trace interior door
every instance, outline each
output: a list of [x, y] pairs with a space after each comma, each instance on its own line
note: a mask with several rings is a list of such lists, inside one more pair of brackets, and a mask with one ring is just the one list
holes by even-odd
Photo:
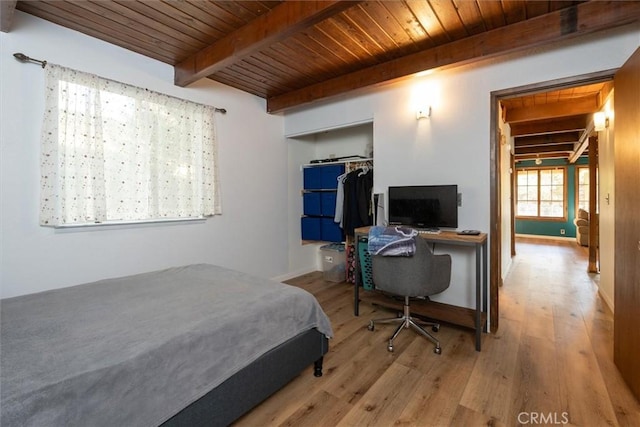
[[638, 217], [640, 210], [640, 192], [637, 188], [640, 177], [640, 47], [615, 75], [614, 82], [615, 91], [614, 98], [615, 126], [614, 156], [615, 166], [615, 265], [614, 280], [615, 284], [614, 299], [614, 362], [636, 397], [640, 400], [640, 330], [640, 234], [640, 221]]

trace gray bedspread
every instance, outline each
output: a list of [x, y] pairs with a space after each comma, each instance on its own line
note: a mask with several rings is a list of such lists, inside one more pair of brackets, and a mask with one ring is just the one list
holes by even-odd
[[1, 300], [0, 424], [4, 427], [15, 426], [157, 426], [272, 348], [311, 328], [316, 328], [330, 338], [333, 333], [329, 321], [314, 297], [302, 289], [215, 266], [202, 264], [175, 268]]

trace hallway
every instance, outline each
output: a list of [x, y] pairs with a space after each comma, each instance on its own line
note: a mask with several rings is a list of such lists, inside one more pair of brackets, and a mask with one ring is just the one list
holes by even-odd
[[640, 425], [640, 406], [624, 383], [613, 362], [613, 317], [610, 309], [599, 296], [596, 284], [600, 275], [587, 273], [588, 250], [574, 243], [525, 238], [517, 238], [516, 253], [510, 272], [500, 293], [500, 335], [507, 329], [519, 336], [518, 342], [519, 402], [514, 402], [519, 408], [512, 407], [513, 414], [517, 408], [523, 411], [566, 412], [572, 424], [589, 426], [609, 424], [615, 420], [621, 425]]

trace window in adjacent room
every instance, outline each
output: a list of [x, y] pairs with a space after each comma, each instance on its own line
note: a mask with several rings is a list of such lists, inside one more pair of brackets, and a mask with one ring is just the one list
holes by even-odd
[[516, 214], [519, 218], [540, 219], [547, 219], [566, 220], [566, 174], [564, 168], [536, 168], [534, 169], [521, 169], [517, 171], [517, 195]]
[[214, 107], [195, 103], [48, 63], [46, 70], [46, 94], [41, 157], [41, 225], [60, 226], [202, 218], [220, 213], [217, 176], [216, 141], [214, 129]]
[[578, 166], [576, 169], [576, 173], [577, 177], [576, 182], [576, 213], [579, 208], [589, 212], [589, 168], [588, 166]]

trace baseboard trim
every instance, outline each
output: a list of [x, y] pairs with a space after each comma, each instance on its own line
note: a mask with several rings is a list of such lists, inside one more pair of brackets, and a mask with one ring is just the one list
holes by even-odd
[[528, 238], [543, 239], [548, 240], [569, 241], [576, 242], [577, 244], [576, 237], [571, 237], [551, 236], [545, 235], [523, 234], [516, 234], [515, 237]]
[[598, 288], [598, 294], [611, 311], [613, 314], [614, 312], [614, 306], [613, 302], [608, 295], [601, 291], [599, 287]]
[[288, 273], [274, 277], [271, 278], [271, 279], [279, 282], [283, 282], [303, 275], [317, 271], [318, 271], [317, 268], [307, 268], [309, 269], [304, 269], [293, 272]]

